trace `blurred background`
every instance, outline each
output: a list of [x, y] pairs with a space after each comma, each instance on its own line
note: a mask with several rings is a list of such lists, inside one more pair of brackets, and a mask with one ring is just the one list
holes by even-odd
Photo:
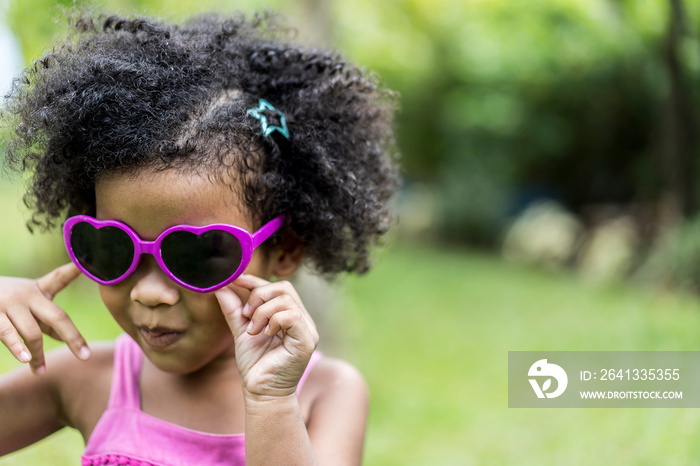
[[[74, 4], [163, 17], [177, 21], [197, 11], [274, 8], [288, 16], [301, 41], [338, 49], [360, 65], [378, 73], [387, 86], [401, 93], [401, 108], [397, 116], [397, 138], [402, 157], [404, 183], [396, 204], [401, 218], [387, 246], [378, 252], [375, 268], [364, 277], [349, 277], [330, 288], [306, 276], [299, 281], [325, 330], [324, 351], [351, 361], [365, 373], [373, 397], [365, 456], [368, 465], [479, 464], [700, 464], [700, 413], [691, 409], [595, 409], [519, 410], [507, 408], [507, 352], [517, 350], [698, 350], [700, 263], [700, 3], [687, 0], [310, 0], [224, 1], [108, 0], [100, 1], [0, 0], [0, 91], [7, 92], [13, 74], [50, 50], [51, 44], [66, 33], [64, 8]], [[57, 234], [29, 235], [24, 226], [28, 213], [21, 203], [22, 179], [0, 180], [0, 275], [40, 276], [67, 259]], [[93, 284], [83, 279], [57, 298], [89, 340], [112, 338], [120, 332], [102, 307]], [[83, 442], [74, 432], [62, 432], [44, 442], [0, 460], [0, 465], [75, 464]], [[0, 371], [19, 365], [5, 352], [0, 352]]]

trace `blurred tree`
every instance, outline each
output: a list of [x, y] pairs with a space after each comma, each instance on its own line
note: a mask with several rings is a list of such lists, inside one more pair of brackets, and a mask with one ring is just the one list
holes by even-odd
[[665, 186], [678, 210], [687, 218], [695, 213], [698, 205], [695, 195], [697, 145], [697, 129], [693, 100], [688, 90], [688, 83], [680, 56], [681, 43], [689, 33], [682, 0], [669, 0], [669, 18], [664, 50], [664, 59], [667, 70], [670, 89], [664, 107], [662, 121], [661, 155]]
[[656, 202], [670, 191], [686, 213], [694, 210], [696, 174], [693, 161], [698, 155], [694, 139], [697, 129], [691, 110], [698, 104], [700, 46], [695, 31], [700, 20], [700, 7], [696, 2], [684, 9], [680, 0], [531, 0], [527, 2], [435, 0], [377, 1], [359, 0], [338, 5], [344, 19], [336, 33], [336, 41], [354, 54], [357, 60], [379, 70], [389, 84], [401, 91], [400, 139], [408, 178], [427, 180], [435, 185], [442, 200], [441, 233], [460, 240], [493, 244], [506, 215], [523, 208], [532, 198], [553, 197], [577, 212], [591, 204]]
[[[669, 194], [684, 213], [694, 212], [698, 203], [696, 158], [700, 155], [695, 109], [700, 103], [700, 43], [696, 34], [700, 23], [700, 2], [673, 0], [530, 0], [521, 3], [507, 0], [356, 0], [350, 3], [327, 0], [299, 0], [289, 3], [277, 0], [264, 3], [290, 13], [304, 41], [333, 43], [361, 64], [377, 71], [388, 85], [401, 93], [398, 136], [407, 178], [435, 185], [440, 211], [437, 228], [446, 237], [487, 244], [493, 243], [508, 215], [518, 211], [534, 198], [551, 197], [580, 212], [589, 204], [656, 202]], [[52, 42], [58, 28], [53, 19], [70, 0], [13, 0], [9, 12], [9, 23], [21, 39], [25, 57], [35, 57]], [[137, 11], [179, 19], [195, 11], [232, 8], [225, 0], [204, 0], [195, 4], [185, 0], [101, 0], [106, 9]], [[240, 0], [235, 7], [247, 9], [263, 5], [259, 2]], [[74, 0], [78, 6], [95, 2]]]
[[317, 46], [329, 47], [331, 44], [333, 20], [331, 16], [332, 10], [332, 0], [299, 0], [300, 8], [299, 14], [301, 21], [298, 26], [301, 28], [301, 34], [308, 43]]
[[293, 15], [298, 11], [298, 2], [284, 2], [280, 0], [267, 0], [263, 3], [259, 0], [238, 0], [234, 3], [224, 0], [201, 0], [194, 2], [187, 0], [9, 0], [8, 23], [21, 42], [25, 59], [29, 61], [39, 57], [54, 43], [56, 38], [67, 31], [65, 16], [74, 8], [79, 8], [118, 13], [133, 13], [163, 17], [170, 20], [179, 21], [197, 12], [216, 11], [228, 12], [236, 10], [247, 11], [264, 8], [275, 8], [286, 14]]

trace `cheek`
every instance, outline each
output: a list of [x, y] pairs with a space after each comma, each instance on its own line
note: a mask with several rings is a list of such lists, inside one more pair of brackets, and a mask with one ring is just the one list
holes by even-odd
[[209, 321], [225, 321], [218, 301], [213, 293], [202, 294], [188, 290], [183, 295], [181, 305], [188, 310], [190, 315], [191, 315], [198, 321], [204, 322]]
[[119, 322], [124, 315], [130, 301], [130, 290], [123, 286], [117, 285], [107, 286], [99, 285], [99, 292], [103, 302], [112, 316]]
[[272, 266], [273, 260], [272, 261], [273, 253], [265, 253], [259, 249], [256, 249], [253, 253], [253, 255], [249, 264], [245, 271], [246, 274], [250, 274], [267, 280], [271, 275]]
[[216, 342], [223, 342], [223, 344], [228, 345], [232, 336], [224, 315], [218, 302], [214, 294], [193, 294], [196, 292], [191, 292], [183, 295], [181, 306], [178, 310], [183, 318], [186, 314], [186, 318], [194, 335], [197, 335], [197, 339], [209, 342], [212, 347], [220, 347]]

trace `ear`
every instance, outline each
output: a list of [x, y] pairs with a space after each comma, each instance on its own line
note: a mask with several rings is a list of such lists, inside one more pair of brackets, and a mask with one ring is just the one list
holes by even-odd
[[300, 267], [305, 255], [305, 249], [298, 243], [292, 245], [283, 243], [281, 248], [274, 252], [273, 256], [271, 273], [277, 277], [282, 278], [286, 278], [290, 276]]

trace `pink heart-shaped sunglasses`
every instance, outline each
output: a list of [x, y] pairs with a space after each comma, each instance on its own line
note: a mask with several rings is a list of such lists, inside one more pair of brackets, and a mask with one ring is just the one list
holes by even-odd
[[235, 225], [223, 224], [212, 224], [204, 226], [176, 225], [165, 230], [153, 241], [142, 240], [133, 229], [124, 223], [114, 220], [99, 220], [87, 215], [77, 215], [67, 219], [63, 230], [65, 243], [69, 256], [82, 272], [95, 281], [103, 285], [112, 285], [123, 281], [137, 268], [142, 254], [151, 254], [165, 274], [176, 283], [190, 290], [204, 293], [213, 291], [230, 283], [243, 273], [249, 264], [254, 250], [279, 229], [285, 220], [282, 216], [275, 218], [253, 233]]

